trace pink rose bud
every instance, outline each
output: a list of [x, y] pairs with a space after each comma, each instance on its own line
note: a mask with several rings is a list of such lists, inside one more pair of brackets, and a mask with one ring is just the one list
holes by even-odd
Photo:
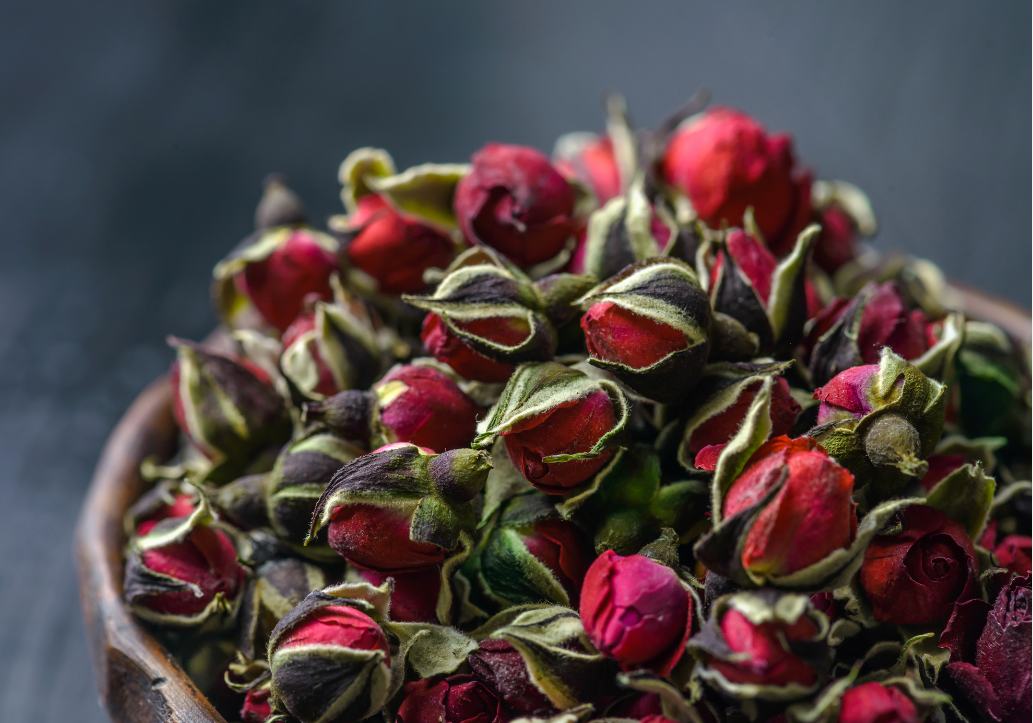
[[877, 721], [900, 723], [918, 723], [921, 719], [914, 703], [898, 688], [884, 685], [873, 681], [851, 688], [844, 693], [840, 705], [838, 723], [870, 723]]
[[608, 136], [597, 136], [577, 146], [573, 153], [555, 160], [556, 169], [565, 177], [581, 181], [589, 185], [593, 191], [600, 205], [621, 194], [621, 180], [612, 142]]
[[151, 547], [140, 544], [160, 523], [165, 530], [175, 518], [170, 518], [163, 523], [151, 520], [140, 523], [136, 531], [136, 541], [127, 557], [125, 581], [125, 599], [134, 613], [146, 620], [162, 625], [182, 627], [198, 626], [214, 616], [226, 616], [235, 613], [246, 575], [244, 568], [238, 563], [236, 550], [228, 535], [220, 529], [198, 524], [174, 541]]
[[425, 289], [423, 274], [427, 269], [447, 267], [454, 255], [454, 245], [447, 236], [432, 228], [403, 216], [380, 196], [372, 194], [358, 198], [356, 211], [348, 218], [352, 232], [345, 250], [349, 262], [375, 280], [379, 291], [389, 294], [416, 293]]
[[934, 508], [919, 505], [910, 507], [901, 514], [902, 529], [897, 534], [876, 536], [866, 550], [859, 580], [877, 621], [903, 625], [935, 625], [946, 620], [954, 603], [968, 599], [977, 594], [976, 575], [979, 569], [972, 544], [964, 528]]
[[588, 570], [583, 585], [579, 611], [587, 634], [599, 651], [616, 660], [624, 670], [648, 668], [666, 676], [682, 656], [692, 627], [693, 602], [690, 594], [672, 569], [643, 555], [620, 556], [609, 549], [598, 557]]
[[995, 547], [994, 554], [999, 565], [1021, 576], [1031, 572], [1031, 552], [1033, 552], [1033, 541], [1029, 536], [1021, 535], [1008, 535]]
[[563, 250], [575, 231], [574, 211], [575, 197], [570, 185], [550, 163], [547, 157], [533, 149], [516, 145], [489, 144], [474, 155], [471, 171], [459, 181], [454, 198], [454, 209], [464, 236], [472, 243], [484, 244], [495, 248], [521, 267], [530, 267], [553, 258]]
[[364, 580], [375, 586], [383, 584], [389, 577], [395, 580], [390, 602], [390, 619], [396, 621], [437, 623], [436, 607], [441, 587], [441, 571], [439, 567], [430, 567], [413, 572], [384, 574], [375, 570], [357, 568], [358, 575]]
[[469, 445], [475, 433], [479, 408], [459, 387], [449, 375], [429, 365], [411, 364], [395, 367], [372, 388], [379, 402], [378, 426], [383, 443], [408, 442], [440, 452]]
[[[437, 314], [429, 313], [424, 320], [421, 333], [421, 339], [428, 353], [439, 361], [449, 366], [461, 376], [468, 380], [495, 383], [506, 381], [512, 373], [514, 365], [492, 359], [474, 350], [450, 330]], [[488, 328], [488, 322], [475, 328], [472, 333], [481, 333], [480, 326], [487, 327], [482, 330], [490, 334], [498, 341], [509, 344], [519, 343], [527, 334], [527, 330], [511, 330], [507, 325], [491, 323], [495, 328]]]
[[493, 691], [472, 675], [458, 674], [440, 680], [421, 679], [408, 683], [405, 687], [403, 699], [397, 713], [396, 723], [501, 723], [506, 720], [498, 697]]
[[670, 141], [662, 160], [662, 172], [665, 179], [686, 194], [702, 220], [711, 227], [740, 226], [747, 208], [753, 207], [756, 221], [767, 242], [779, 253], [786, 252], [811, 216], [810, 175], [796, 166], [791, 139], [787, 134], [769, 135], [759, 123], [745, 114], [727, 108], [715, 108], [682, 126]]
[[240, 712], [241, 719], [243, 723], [264, 723], [272, 714], [272, 708], [269, 700], [270, 692], [267, 687], [258, 687], [247, 691], [243, 705]]
[[814, 396], [820, 403], [817, 421], [821, 425], [841, 419], [860, 419], [874, 410], [870, 394], [870, 388], [879, 368], [879, 364], [867, 364], [846, 369], [835, 376], [825, 385], [815, 390]]
[[838, 464], [810, 438], [791, 439], [782, 435], [765, 443], [754, 455], [749, 465], [734, 482], [724, 497], [723, 514], [725, 519], [755, 507], [783, 479], [783, 486], [764, 506], [746, 531], [740, 561], [745, 570], [758, 574], [779, 576], [796, 572], [820, 561], [836, 550], [848, 547], [856, 535], [857, 519], [852, 497], [854, 478], [851, 472]]
[[315, 591], [307, 597], [278, 623], [270, 638], [269, 657], [272, 696], [279, 706], [301, 722], [361, 720], [380, 710], [387, 701], [391, 654], [387, 638], [377, 622], [366, 613], [322, 591]]
[[489, 638], [480, 642], [478, 648], [469, 654], [467, 661], [474, 675], [498, 695], [507, 710], [517, 715], [535, 715], [544, 716], [555, 712], [553, 705], [531, 680], [523, 656], [509, 643], [503, 640]]

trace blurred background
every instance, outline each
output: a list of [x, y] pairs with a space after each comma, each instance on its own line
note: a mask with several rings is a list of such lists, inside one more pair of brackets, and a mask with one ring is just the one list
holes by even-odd
[[211, 266], [248, 231], [261, 180], [268, 171], [284, 172], [318, 219], [338, 210], [337, 166], [349, 149], [363, 145], [388, 147], [401, 167], [421, 161], [460, 161], [490, 139], [550, 148], [558, 134], [602, 126], [601, 97], [612, 89], [626, 94], [638, 124], [652, 125], [704, 86], [717, 102], [744, 108], [772, 129], [793, 132], [799, 155], [820, 177], [849, 179], [868, 191], [881, 221], [880, 248], [899, 248], [937, 261], [951, 277], [1030, 306], [1030, 2], [967, 3], [958, 1], [835, 3], [546, 2], [453, 3], [184, 2], [33, 4], [6, 8], [0, 30], [0, 395], [0, 476], [4, 493], [0, 523], [0, 710], [5, 721], [102, 721], [81, 628], [71, 544], [77, 510], [104, 438], [139, 389], [168, 366], [167, 333], [200, 338], [215, 324], [207, 293]]

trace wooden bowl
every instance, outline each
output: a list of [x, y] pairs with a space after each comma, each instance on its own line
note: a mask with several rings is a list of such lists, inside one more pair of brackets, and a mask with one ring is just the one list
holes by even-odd
[[[121, 721], [165, 723], [171, 721], [189, 723], [224, 720], [165, 649], [126, 609], [122, 602], [123, 548], [126, 542], [122, 522], [126, 510], [143, 492], [146, 486], [139, 474], [140, 462], [148, 457], [168, 458], [175, 450], [177, 432], [171, 409], [171, 391], [165, 379], [152, 383], [134, 402], [110, 436], [97, 467], [83, 507], [77, 531], [76, 548], [83, 613], [101, 700], [113, 719]], [[1031, 322], [1029, 313], [1011, 304], [971, 290], [955, 287], [952, 304], [972, 317], [994, 322], [1023, 344], [1030, 345]]]

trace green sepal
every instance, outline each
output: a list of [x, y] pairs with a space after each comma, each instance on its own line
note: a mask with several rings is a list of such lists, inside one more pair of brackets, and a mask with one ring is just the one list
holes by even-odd
[[924, 503], [941, 511], [948, 517], [962, 525], [973, 540], [978, 540], [987, 523], [993, 503], [996, 484], [995, 480], [984, 473], [982, 465], [977, 462], [963, 465], [939, 481], [927, 495]]
[[688, 696], [670, 681], [646, 670], [618, 673], [617, 680], [618, 684], [625, 688], [649, 695], [654, 695], [659, 698], [662, 712], [665, 717], [680, 723], [701, 723], [718, 719], [713, 710], [706, 710], [706, 715], [702, 714], [697, 706], [704, 706], [701, 687], [692, 680], [686, 685]]
[[944, 382], [949, 382], [953, 380], [955, 372], [955, 359], [965, 340], [966, 323], [964, 317], [959, 313], [954, 312], [944, 318], [936, 342], [918, 358], [913, 361], [914, 365], [928, 377]]
[[535, 492], [534, 487], [523, 477], [512, 463], [506, 451], [504, 441], [498, 437], [491, 446], [492, 468], [488, 475], [485, 486], [481, 517], [478, 527], [483, 528], [492, 520], [499, 508], [509, 500], [516, 496]]
[[770, 415], [771, 394], [774, 380], [769, 376], [764, 378], [735, 434], [729, 439], [719, 455], [711, 484], [711, 504], [712, 518], [715, 524], [720, 524], [723, 514], [723, 500], [735, 480], [743, 471], [754, 454], [770, 436], [772, 425]]
[[370, 190], [384, 196], [399, 211], [434, 226], [450, 231], [458, 227], [453, 207], [453, 199], [458, 182], [469, 172], [469, 166], [464, 164], [420, 164], [395, 175], [385, 176], [366, 175], [363, 180]]
[[776, 347], [782, 349], [789, 348], [798, 341], [808, 316], [807, 311], [805, 286], [807, 263], [811, 249], [821, 232], [820, 226], [812, 224], [801, 231], [791, 252], [780, 261], [774, 272], [770, 294], [766, 309]]
[[406, 667], [412, 670], [417, 678], [426, 678], [453, 673], [463, 665], [468, 654], [477, 648], [477, 641], [455, 628], [427, 623], [410, 623], [389, 621], [384, 624], [384, 628], [395, 636], [399, 642], [397, 657], [404, 659]]
[[[645, 193], [643, 176], [637, 176], [625, 194], [611, 199], [589, 216], [585, 240], [584, 271], [600, 279], [609, 277], [628, 265], [661, 255], [663, 251], [652, 232], [653, 209]], [[672, 226], [671, 231], [673, 237], [677, 230]]]
[[326, 573], [320, 567], [294, 557], [284, 557], [270, 560], [258, 566], [243, 598], [240, 614], [238, 645], [241, 652], [252, 660], [264, 652], [273, 627], [311, 592], [325, 587], [329, 583]]
[[395, 164], [387, 151], [378, 148], [364, 147], [352, 151], [341, 164], [338, 174], [338, 179], [342, 186], [341, 196], [342, 202], [349, 213], [356, 211], [358, 198], [375, 192], [370, 186], [370, 179], [375, 179], [389, 177], [395, 175]]
[[599, 438], [590, 450], [582, 452], [549, 455], [541, 460], [548, 464], [590, 459], [598, 456], [613, 444], [624, 429], [629, 416], [629, 405], [626, 397], [617, 384], [607, 380], [595, 379], [582, 372], [555, 362], [522, 364], [509, 379], [498, 400], [485, 419], [481, 421], [472, 446], [476, 448], [490, 448], [497, 436], [518, 424], [555, 408], [559, 405], [579, 400], [598, 390], [605, 391], [613, 404], [616, 420], [614, 426]]

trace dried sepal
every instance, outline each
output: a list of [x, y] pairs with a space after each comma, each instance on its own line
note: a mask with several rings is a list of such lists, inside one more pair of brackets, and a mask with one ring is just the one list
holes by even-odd
[[973, 540], [978, 540], [987, 523], [993, 503], [996, 484], [994, 478], [986, 475], [981, 464], [977, 462], [960, 466], [941, 480], [931, 489], [926, 497], [926, 504], [939, 510], [963, 526]]
[[316, 565], [294, 557], [279, 557], [264, 562], [257, 567], [245, 593], [241, 607], [239, 627], [239, 648], [244, 655], [251, 659], [264, 652], [273, 627], [311, 592], [326, 587], [329, 583], [325, 571]]
[[341, 163], [338, 173], [338, 179], [342, 187], [341, 200], [348, 212], [353, 213], [356, 209], [358, 199], [375, 191], [369, 186], [373, 180], [393, 176], [395, 172], [395, 164], [389, 153], [384, 149], [364, 147], [352, 151]]
[[446, 230], [454, 230], [457, 226], [453, 202], [457, 184], [470, 171], [470, 166], [463, 164], [422, 164], [391, 175], [365, 175], [363, 180], [370, 190], [386, 197], [395, 208], [430, 225]]

